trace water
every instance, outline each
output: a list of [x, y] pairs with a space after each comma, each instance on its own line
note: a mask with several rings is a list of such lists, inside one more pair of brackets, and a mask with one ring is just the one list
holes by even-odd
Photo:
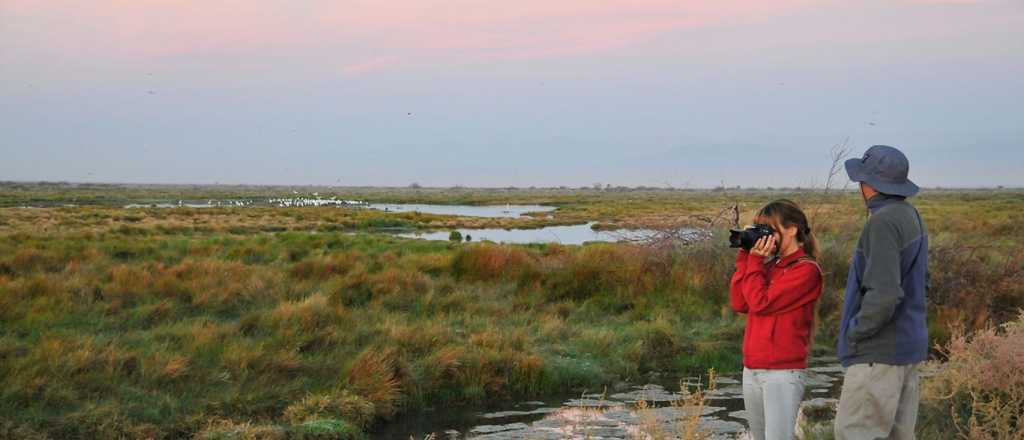
[[[557, 207], [538, 205], [487, 205], [483, 206], [463, 205], [370, 203], [358, 200], [346, 200], [335, 197], [324, 198], [315, 193], [313, 196], [299, 196], [288, 198], [219, 200], [181, 200], [170, 202], [127, 204], [125, 208], [170, 208], [251, 207], [255, 206], [274, 207], [328, 207], [372, 209], [396, 213], [407, 212], [487, 218], [517, 218], [528, 213], [546, 213], [548, 219]], [[641, 229], [593, 230], [591, 226], [596, 222], [588, 222], [584, 224], [555, 226], [530, 229], [472, 229], [462, 228], [456, 229], [464, 236], [470, 236], [474, 241], [487, 240], [503, 243], [523, 244], [532, 243], [556, 243], [577, 245], [589, 242], [647, 241], [658, 236], [660, 231]], [[396, 233], [400, 236], [430, 240], [448, 240], [451, 230]], [[681, 235], [698, 234], [698, 231], [682, 231]]]
[[[596, 222], [590, 222], [583, 224], [575, 225], [553, 226], [531, 229], [478, 229], [456, 228], [464, 237], [468, 235], [472, 237], [472, 241], [490, 240], [495, 242], [524, 244], [525, 243], [545, 243], [582, 244], [589, 241], [611, 242], [626, 241], [643, 241], [656, 237], [659, 231], [640, 229], [594, 230], [590, 227]], [[442, 231], [398, 233], [399, 236], [431, 240], [448, 240], [451, 229]]]
[[[661, 380], [656, 378], [645, 384], [618, 383], [604, 395], [591, 393], [552, 399], [512, 403], [502, 406], [486, 408], [437, 409], [403, 417], [384, 426], [371, 436], [376, 439], [395, 440], [422, 439], [432, 433], [437, 439], [456, 438], [469, 438], [482, 440], [529, 439], [584, 439], [588, 438], [621, 439], [636, 438], [638, 433], [657, 429], [670, 433], [677, 433], [683, 419], [696, 415], [698, 408], [679, 404], [679, 381], [693, 383], [697, 378], [678, 378]], [[709, 393], [699, 417], [701, 427], [712, 434], [713, 439], [738, 439], [746, 431], [740, 377], [736, 375], [718, 377], [716, 390]], [[841, 388], [842, 370], [833, 357], [812, 359], [808, 374], [804, 404], [806, 408], [828, 407], [834, 404]], [[648, 407], [642, 410], [638, 404], [645, 401]]]
[[550, 212], [556, 210], [557, 207], [537, 205], [487, 205], [483, 206], [457, 205], [415, 204], [392, 204], [372, 203], [367, 206], [372, 209], [383, 210], [390, 212], [416, 212], [432, 214], [495, 218], [516, 218], [528, 212]]

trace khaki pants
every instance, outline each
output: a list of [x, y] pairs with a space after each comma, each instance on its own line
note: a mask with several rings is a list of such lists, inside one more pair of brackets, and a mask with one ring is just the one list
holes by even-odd
[[837, 440], [913, 440], [919, 401], [918, 378], [918, 364], [904, 365], [891, 365], [874, 363], [852, 365], [846, 371], [835, 423], [835, 436]]

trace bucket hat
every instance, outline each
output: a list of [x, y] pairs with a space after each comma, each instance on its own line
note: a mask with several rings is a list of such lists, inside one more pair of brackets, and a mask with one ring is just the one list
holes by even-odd
[[919, 192], [919, 187], [908, 179], [909, 169], [909, 162], [906, 156], [899, 150], [893, 147], [885, 145], [876, 145], [869, 148], [861, 158], [848, 159], [845, 163], [845, 168], [851, 181], [866, 183], [881, 193], [906, 197], [911, 197]]

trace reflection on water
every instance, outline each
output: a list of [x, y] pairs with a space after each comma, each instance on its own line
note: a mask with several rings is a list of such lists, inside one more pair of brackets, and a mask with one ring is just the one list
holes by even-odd
[[[676, 435], [694, 417], [698, 417], [700, 429], [711, 434], [711, 439], [744, 439], [746, 427], [741, 385], [738, 375], [733, 377], [718, 377], [716, 389], [708, 394], [703, 409], [680, 404], [684, 396], [676, 392], [679, 382], [694, 383], [696, 377], [639, 385], [620, 383], [605, 394], [585, 394], [544, 401], [532, 401], [508, 404], [503, 407], [443, 409], [405, 416], [386, 425], [373, 434], [373, 438], [395, 440], [422, 439], [431, 434], [438, 439], [468, 438], [493, 440], [520, 439], [623, 439], [642, 438], [653, 431]], [[840, 388], [843, 371], [834, 357], [812, 359], [808, 369], [804, 404], [805, 412], [820, 408], [833, 407]]]
[[[590, 222], [579, 225], [549, 226], [541, 228], [531, 229], [472, 229], [462, 228], [454, 229], [461, 233], [463, 237], [470, 236], [473, 241], [487, 240], [504, 243], [546, 243], [579, 244], [589, 241], [614, 242], [621, 241], [642, 241], [655, 235], [658, 231], [638, 229], [626, 229], [597, 231], [590, 228], [596, 222]], [[448, 240], [451, 230], [444, 231], [400, 233], [399, 236], [432, 240]]]

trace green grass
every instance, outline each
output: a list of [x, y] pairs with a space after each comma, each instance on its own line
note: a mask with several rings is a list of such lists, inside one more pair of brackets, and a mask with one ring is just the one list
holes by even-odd
[[[351, 438], [399, 414], [424, 408], [592, 390], [651, 372], [700, 374], [712, 367], [722, 372], [739, 370], [743, 320], [728, 309], [728, 282], [734, 253], [718, 242], [667, 251], [624, 244], [502, 246], [486, 243], [408, 240], [372, 231], [390, 227], [533, 226], [590, 220], [623, 225], [712, 211], [725, 203], [740, 203], [745, 219], [762, 203], [780, 194], [641, 191], [467, 190], [447, 194], [431, 190], [380, 190], [339, 194], [347, 198], [376, 197], [381, 201], [468, 203], [548, 203], [563, 206], [553, 219], [476, 219], [317, 208], [122, 209], [109, 205], [141, 195], [151, 200], [173, 195], [173, 191], [91, 187], [69, 195], [98, 203], [97, 207], [0, 210], [0, 437], [108, 438], [113, 437], [290, 438]], [[934, 235], [932, 269], [941, 283], [934, 291], [944, 302], [932, 305], [931, 326], [938, 337], [952, 325], [978, 326], [1003, 321], [1024, 299], [1019, 278], [1022, 198], [1018, 195], [927, 192], [917, 201]], [[824, 268], [829, 273], [818, 346], [833, 346], [847, 263], [864, 215], [855, 196], [787, 194], [820, 210], [814, 227], [825, 248]], [[0, 184], [0, 199], [12, 204], [61, 199], [59, 187], [17, 189]], [[204, 198], [253, 196], [227, 191], [204, 193]]]

